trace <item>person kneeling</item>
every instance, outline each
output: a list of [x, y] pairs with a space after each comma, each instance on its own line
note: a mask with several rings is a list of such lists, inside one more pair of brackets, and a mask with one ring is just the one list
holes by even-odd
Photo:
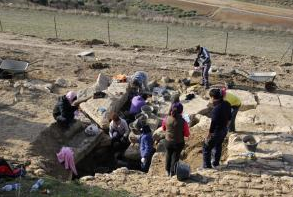
[[129, 132], [129, 128], [127, 122], [123, 119], [119, 117], [117, 113], [113, 113], [111, 119], [113, 120], [110, 122], [109, 131], [109, 135], [111, 139], [111, 144], [115, 152], [116, 151], [123, 152], [128, 146], [129, 145], [128, 138]]

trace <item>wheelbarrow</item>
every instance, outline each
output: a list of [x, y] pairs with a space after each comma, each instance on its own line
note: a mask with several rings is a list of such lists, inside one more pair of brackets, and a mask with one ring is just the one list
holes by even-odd
[[249, 73], [243, 70], [235, 69], [237, 70], [234, 70], [233, 74], [237, 74], [241, 75], [254, 82], [258, 82], [263, 83], [265, 84], [265, 88], [268, 92], [272, 92], [276, 90], [277, 88], [277, 86], [274, 80], [276, 77], [276, 72], [255, 72]]
[[[0, 65], [0, 78], [11, 78], [15, 76], [16, 75], [23, 75], [24, 78], [26, 76], [24, 75], [28, 72], [27, 71], [29, 64], [28, 62], [22, 61], [10, 60], [6, 59], [8, 60], [3, 60]], [[30, 64], [31, 65], [35, 63], [41, 61], [39, 60], [36, 61]], [[33, 70], [37, 70], [39, 69], [35, 69]]]

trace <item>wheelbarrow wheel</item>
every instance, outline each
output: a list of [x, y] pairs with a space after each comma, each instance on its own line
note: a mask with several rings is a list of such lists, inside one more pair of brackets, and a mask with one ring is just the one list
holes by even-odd
[[276, 91], [277, 87], [276, 83], [275, 83], [271, 81], [270, 82], [266, 82], [265, 84], [265, 88], [268, 92], [272, 92]]

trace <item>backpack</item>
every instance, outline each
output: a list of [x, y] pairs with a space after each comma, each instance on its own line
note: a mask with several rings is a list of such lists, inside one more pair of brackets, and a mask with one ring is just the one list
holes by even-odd
[[24, 177], [23, 176], [27, 173], [26, 172], [23, 165], [22, 165], [18, 167], [14, 167], [8, 162], [4, 159], [2, 158], [0, 158], [0, 178], [8, 178], [6, 177], [16, 178], [20, 176]]

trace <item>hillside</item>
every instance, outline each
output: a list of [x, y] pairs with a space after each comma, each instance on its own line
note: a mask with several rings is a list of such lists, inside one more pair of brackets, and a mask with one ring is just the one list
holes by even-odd
[[293, 8], [293, 1], [291, 0], [237, 0], [240, 1], [252, 3], [258, 4], [271, 6], [276, 7]]

